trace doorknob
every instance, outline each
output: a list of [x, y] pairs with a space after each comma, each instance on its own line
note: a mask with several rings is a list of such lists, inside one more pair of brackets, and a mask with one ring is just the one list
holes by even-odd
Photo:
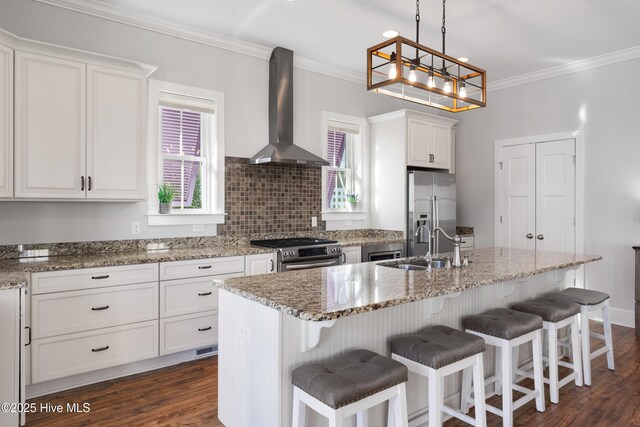
[[540, 234], [536, 236], [538, 240], [544, 240], [544, 235], [542, 234]]
[[526, 236], [527, 239], [533, 239], [534, 235], [532, 233], [528, 233]]

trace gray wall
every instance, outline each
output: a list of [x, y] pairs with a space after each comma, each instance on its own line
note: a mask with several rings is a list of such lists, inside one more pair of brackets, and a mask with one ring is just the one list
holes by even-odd
[[[640, 105], [637, 86], [621, 76], [633, 76], [640, 73], [640, 60], [637, 59], [489, 93], [487, 108], [460, 116], [457, 153], [458, 214], [460, 224], [475, 226], [477, 247], [489, 247], [494, 245], [494, 154], [495, 140], [499, 139], [530, 136], [583, 129], [585, 133], [586, 156], [585, 189], [585, 252], [602, 255], [604, 260], [587, 266], [586, 287], [607, 292], [612, 296], [612, 305], [618, 309], [633, 310], [634, 253], [630, 246], [640, 243], [640, 148]], [[631, 314], [618, 312], [615, 316], [627, 316]], [[582, 108], [584, 120], [579, 118]]]
[[[21, 37], [153, 64], [160, 68], [151, 76], [156, 79], [217, 90], [225, 93], [226, 111], [226, 156], [250, 157], [267, 143], [268, 61], [105, 20], [32, 1], [16, 0], [0, 0], [0, 27]], [[146, 226], [146, 203], [0, 202], [0, 244], [136, 238], [175, 237], [194, 235], [191, 226], [151, 227]], [[295, 69], [295, 136], [297, 144], [317, 154], [321, 154], [321, 111], [325, 110], [345, 114], [364, 117], [407, 107], [406, 103], [373, 93], [367, 93], [365, 86], [303, 70]], [[142, 228], [140, 236], [131, 236], [131, 221], [140, 221]], [[198, 234], [212, 235], [216, 232], [214, 226], [207, 226], [205, 233]]]

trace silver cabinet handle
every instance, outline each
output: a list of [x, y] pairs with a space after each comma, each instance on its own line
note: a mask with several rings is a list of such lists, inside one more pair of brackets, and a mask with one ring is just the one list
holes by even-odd
[[528, 233], [526, 236], [527, 239], [533, 239], [534, 235], [532, 233]]
[[544, 236], [543, 234], [539, 234], [536, 236], [538, 240], [544, 240]]
[[91, 310], [94, 311], [102, 311], [108, 309], [109, 309], [110, 306], [108, 305], [104, 306], [98, 307], [92, 307]]
[[274, 270], [274, 263], [273, 259], [268, 260], [270, 261], [270, 270], [268, 271], [273, 272]]
[[286, 268], [288, 270], [295, 270], [311, 268], [318, 267], [331, 266], [336, 264], [336, 261], [329, 261], [327, 262], [322, 262], [306, 264], [301, 264], [287, 265]]
[[203, 328], [198, 328], [198, 331], [202, 332], [203, 331], [207, 331], [212, 329], [212, 327], [210, 326]]
[[108, 346], [106, 346], [99, 348], [95, 348], [90, 351], [94, 352], [99, 352], [107, 350], [111, 347]]
[[435, 159], [435, 158], [434, 154], [429, 154], [429, 163], [434, 163]]

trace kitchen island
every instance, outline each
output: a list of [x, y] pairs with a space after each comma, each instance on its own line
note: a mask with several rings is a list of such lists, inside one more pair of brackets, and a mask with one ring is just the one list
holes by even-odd
[[[405, 271], [374, 263], [355, 264], [270, 275], [235, 278], [217, 282], [219, 288], [219, 420], [228, 427], [259, 426], [274, 427], [291, 425], [291, 371], [297, 366], [327, 359], [350, 349], [364, 348], [389, 356], [388, 342], [391, 337], [415, 331], [427, 325], [438, 323], [461, 329], [461, 319], [467, 315], [478, 314], [495, 307], [508, 307], [514, 303], [573, 285], [573, 270], [583, 264], [601, 259], [594, 255], [582, 255], [497, 248], [474, 250], [471, 266], [451, 270]], [[410, 418], [422, 416], [426, 410], [426, 384], [410, 374], [407, 393]], [[458, 378], [453, 376], [445, 380], [445, 398], [455, 399], [458, 391]], [[370, 420], [372, 426], [383, 426], [383, 408], [375, 408]], [[307, 426], [322, 426], [327, 422], [308, 409]], [[492, 352], [486, 352], [485, 371], [492, 373]]]

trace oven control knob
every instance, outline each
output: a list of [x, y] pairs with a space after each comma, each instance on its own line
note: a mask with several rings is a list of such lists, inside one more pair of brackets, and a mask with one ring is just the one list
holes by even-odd
[[294, 256], [295, 255], [295, 251], [291, 251], [289, 254], [290, 256]]
[[335, 253], [336, 252], [336, 248], [332, 248], [332, 250], [331, 251]]
[[338, 247], [337, 250], [337, 252], [341, 252], [341, 247]]
[[283, 252], [283, 257], [287, 257], [288, 256], [288, 252]]

